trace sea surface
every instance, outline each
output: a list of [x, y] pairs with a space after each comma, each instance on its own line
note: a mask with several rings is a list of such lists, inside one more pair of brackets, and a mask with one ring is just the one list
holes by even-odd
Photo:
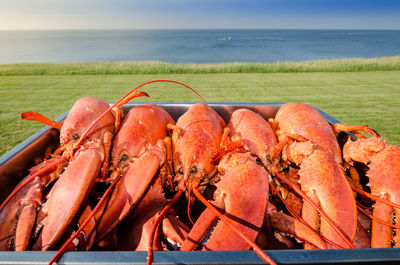
[[261, 62], [298, 61], [356, 57], [367, 58], [400, 55], [400, 30], [35, 30], [27, 31], [20, 30], [16, 31], [0, 31], [0, 64], [31, 62], [79, 62], [116, 61], [161, 61], [173, 63], [208, 63], [231, 62]]

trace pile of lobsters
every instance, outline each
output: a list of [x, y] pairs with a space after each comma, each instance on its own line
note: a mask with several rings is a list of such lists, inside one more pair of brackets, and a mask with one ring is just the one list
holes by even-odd
[[[386, 143], [375, 131], [365, 126], [350, 126], [342, 124], [329, 124], [319, 111], [306, 104], [287, 103], [280, 107], [275, 117], [267, 120], [254, 111], [244, 108], [234, 110], [227, 124], [207, 103], [195, 103], [176, 121], [161, 107], [154, 104], [145, 104], [132, 107], [125, 116], [120, 107], [132, 98], [147, 94], [136, 92], [111, 106], [103, 100], [87, 97], [77, 100], [62, 125], [33, 112], [23, 113], [23, 118], [42, 122], [60, 131], [59, 146], [42, 162], [31, 169], [29, 175], [20, 182], [0, 206], [0, 250], [133, 250], [150, 251], [150, 261], [153, 250], [255, 250], [265, 261], [273, 263], [261, 249], [299, 249], [397, 247], [400, 239], [399, 226], [396, 221], [400, 206], [400, 148]], [[339, 145], [338, 135], [345, 136], [345, 141]]]

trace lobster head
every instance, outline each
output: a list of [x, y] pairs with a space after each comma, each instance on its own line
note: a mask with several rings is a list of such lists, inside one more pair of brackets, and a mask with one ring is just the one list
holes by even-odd
[[[103, 113], [109, 108], [109, 104], [102, 100], [90, 97], [85, 97], [76, 101], [70, 111], [61, 128], [60, 133], [60, 141], [62, 145], [73, 143], [77, 141], [88, 127]], [[91, 131], [88, 136], [89, 139], [103, 139], [104, 134], [107, 132], [113, 133], [115, 120], [113, 114], [109, 113], [97, 122]]]
[[190, 189], [192, 185], [197, 186], [208, 183], [215, 174], [217, 169], [211, 158], [220, 149], [220, 143], [223, 132], [223, 129], [226, 125], [222, 118], [212, 109], [207, 104], [201, 103], [197, 103], [189, 108], [189, 110], [179, 118], [172, 134], [174, 169], [176, 174], [175, 179], [178, 183], [178, 188]]
[[175, 123], [171, 116], [163, 109], [153, 104], [146, 104], [133, 107], [128, 113], [123, 122], [114, 142], [114, 146], [112, 152], [113, 165], [118, 165], [126, 162], [130, 162], [132, 158], [136, 158], [138, 157], [151, 146], [155, 146], [159, 139], [164, 139], [167, 135], [167, 124], [173, 124]]

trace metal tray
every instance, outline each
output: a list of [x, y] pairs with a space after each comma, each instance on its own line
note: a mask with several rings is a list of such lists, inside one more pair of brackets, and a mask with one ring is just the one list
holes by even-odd
[[[274, 261], [280, 264], [356, 264], [360, 263], [369, 264], [391, 264], [400, 263], [400, 250], [387, 248], [388, 249], [360, 249], [322, 250], [271, 250], [266, 252]], [[4, 199], [19, 181], [27, 175], [28, 169], [34, 165], [35, 158], [42, 156], [47, 146], [58, 143], [59, 131], [46, 126], [5, 154], [0, 159], [0, 201]], [[265, 264], [253, 251], [227, 251], [193, 252], [161, 252], [154, 252], [154, 264]], [[146, 264], [147, 258], [147, 252], [136, 252], [116, 251], [92, 252], [66, 252], [57, 264]], [[231, 113], [238, 108], [246, 108], [256, 111], [267, 119], [274, 116], [282, 103], [207, 103], [212, 107], [228, 122]], [[55, 251], [42, 252], [38, 251], [8, 252], [0, 252], [0, 264], [47, 264], [55, 254]], [[175, 120], [187, 110], [194, 103], [155, 103], [167, 110]], [[338, 121], [324, 112], [319, 110], [330, 123], [337, 123]], [[125, 112], [137, 104], [131, 103], [124, 106]], [[68, 113], [68, 111], [57, 119], [58, 123], [64, 120]]]

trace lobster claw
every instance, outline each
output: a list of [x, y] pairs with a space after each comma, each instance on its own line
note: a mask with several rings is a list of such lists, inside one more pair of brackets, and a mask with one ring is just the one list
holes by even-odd
[[[384, 247], [398, 246], [400, 229], [397, 226], [393, 234], [392, 220], [398, 220], [399, 216], [399, 209], [387, 203], [400, 204], [400, 184], [399, 180], [400, 172], [400, 148], [396, 146], [388, 144], [379, 137], [371, 137], [373, 138], [361, 139], [353, 141], [349, 138], [343, 148], [343, 156], [346, 162], [351, 164], [355, 161], [362, 163], [368, 167], [367, 175], [369, 179], [368, 185], [371, 190], [371, 194], [381, 198], [380, 202], [377, 199], [373, 207], [373, 216], [376, 217], [372, 220], [371, 239], [371, 247], [376, 248]], [[382, 224], [379, 219], [388, 224]], [[395, 225], [399, 224], [397, 221]]]
[[[267, 174], [263, 168], [257, 164], [255, 158], [248, 153], [229, 153], [223, 157], [219, 165], [220, 172], [224, 172], [220, 181], [216, 185], [217, 189], [214, 194], [214, 202], [216, 207], [223, 211], [223, 214], [233, 222], [236, 228], [240, 229], [250, 240], [255, 241], [260, 231], [264, 221], [264, 216], [266, 212], [269, 193], [268, 178]], [[180, 250], [187, 250], [193, 248], [193, 242], [199, 242], [204, 236], [206, 231], [205, 226], [210, 225], [207, 230], [213, 230], [203, 248], [209, 250], [247, 250], [250, 248], [247, 242], [233, 232], [230, 227], [223, 222], [219, 222], [215, 225], [215, 216], [210, 210], [206, 209], [198, 219], [187, 237]]]
[[[157, 188], [151, 187], [146, 193], [141, 201], [136, 208], [123, 222], [118, 232], [118, 239], [119, 249], [124, 250], [146, 251], [148, 248], [152, 228], [159, 212], [168, 204], [168, 200], [164, 196]], [[178, 245], [182, 244], [183, 240], [187, 235], [189, 228], [177, 219], [171, 210], [164, 219], [162, 226], [162, 231], [158, 230], [156, 236], [157, 240], [154, 241], [153, 246], [154, 250], [163, 250], [161, 243], [161, 238], [167, 237], [168, 241]]]
[[47, 250], [53, 247], [64, 233], [75, 216], [94, 183], [99, 174], [102, 163], [104, 158], [101, 152], [98, 148], [89, 148], [79, 152], [73, 161], [66, 169], [55, 184], [50, 192], [49, 197], [44, 206], [48, 214], [47, 219], [42, 231], [41, 237], [42, 250]]
[[[312, 145], [308, 142], [302, 142], [290, 145], [286, 148], [287, 156], [300, 165], [299, 172], [301, 189], [316, 205], [320, 205], [329, 218], [333, 219], [337, 225], [352, 242], [354, 240], [357, 226], [357, 213], [355, 200], [350, 186], [341, 167], [335, 160], [333, 156], [316, 146]], [[304, 202], [302, 213], [302, 218], [316, 230], [320, 230], [322, 235], [337, 244], [346, 247], [347, 245], [340, 234], [329, 224], [325, 218], [320, 219], [319, 214], [308, 202]]]
[[138, 203], [152, 182], [154, 177], [161, 166], [164, 162], [165, 147], [160, 148], [159, 145], [163, 146], [163, 140], [160, 140], [158, 146], [150, 147], [147, 151], [134, 161], [127, 171], [116, 186], [107, 205], [104, 213], [98, 223], [97, 228], [97, 237], [96, 241], [100, 240], [120, 223]]

